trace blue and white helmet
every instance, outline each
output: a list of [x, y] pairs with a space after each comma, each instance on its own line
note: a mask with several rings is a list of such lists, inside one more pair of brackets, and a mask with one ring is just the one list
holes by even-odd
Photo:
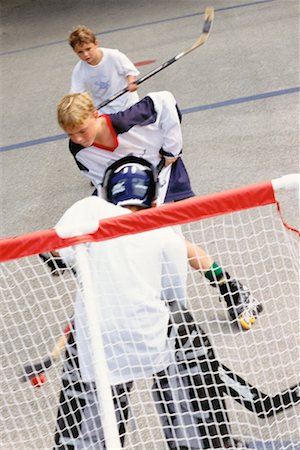
[[150, 208], [157, 195], [157, 174], [155, 169], [150, 162], [142, 158], [132, 155], [128, 155], [110, 165], [106, 170], [103, 181], [103, 195], [106, 200], [116, 205], [125, 206], [134, 205], [145, 208]]

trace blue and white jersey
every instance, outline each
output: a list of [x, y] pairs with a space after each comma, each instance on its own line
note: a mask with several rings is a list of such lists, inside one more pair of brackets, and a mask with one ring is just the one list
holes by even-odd
[[119, 113], [99, 116], [105, 119], [114, 141], [114, 147], [101, 147], [97, 144], [86, 148], [70, 141], [69, 148], [80, 170], [91, 179], [96, 186], [101, 186], [105, 170], [111, 163], [129, 154], [133, 154], [146, 159], [151, 162], [154, 166], [158, 166], [161, 161], [162, 156], [166, 158], [178, 157], [176, 162], [161, 171], [160, 180], [164, 191], [163, 200], [168, 202], [188, 198], [194, 195], [190, 185], [188, 173], [180, 156], [182, 152], [181, 114], [177, 106], [174, 96], [168, 90], [149, 94], [140, 101], [128, 109]]

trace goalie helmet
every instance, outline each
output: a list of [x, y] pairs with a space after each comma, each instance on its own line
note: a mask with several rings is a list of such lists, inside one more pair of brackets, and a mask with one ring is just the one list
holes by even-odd
[[133, 155], [128, 155], [110, 165], [106, 170], [103, 181], [103, 196], [108, 201], [116, 205], [123, 206], [135, 205], [144, 208], [150, 208], [157, 195], [157, 172], [150, 162], [140, 157], [137, 157]]

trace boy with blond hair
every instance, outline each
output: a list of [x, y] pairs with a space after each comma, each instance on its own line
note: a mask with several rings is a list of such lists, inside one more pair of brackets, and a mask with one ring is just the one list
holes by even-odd
[[[168, 91], [150, 93], [144, 98], [127, 110], [113, 114], [99, 115], [89, 94], [85, 93], [65, 95], [58, 104], [57, 113], [58, 123], [70, 137], [69, 148], [79, 169], [89, 177], [101, 196], [103, 177], [107, 166], [120, 159], [130, 154], [144, 158], [159, 169], [159, 189], [157, 203], [159, 204], [186, 199], [194, 196], [187, 171], [181, 157], [182, 151], [181, 114], [177, 106], [174, 96]], [[237, 280], [229, 276], [202, 248], [187, 242], [187, 247], [190, 264], [194, 269], [202, 271], [213, 287], [218, 286], [221, 296], [225, 300], [231, 320], [238, 320], [244, 329], [249, 329], [256, 320], [256, 317], [261, 310], [261, 305], [253, 298], [248, 289]]]
[[131, 153], [137, 156], [143, 157], [156, 166], [160, 165], [160, 174], [161, 186], [159, 198], [160, 203], [179, 200], [193, 196], [188, 173], [180, 156], [182, 152], [181, 116], [174, 97], [169, 91], [151, 93], [127, 110], [113, 114], [99, 115], [89, 93], [67, 94], [61, 99], [57, 111], [58, 123], [70, 137], [69, 148], [80, 170], [89, 177], [96, 187], [101, 186], [105, 169], [109, 164]]
[[128, 88], [128, 92], [101, 109], [101, 113], [112, 113], [125, 110], [138, 101], [139, 97], [136, 91], [138, 86], [135, 82], [139, 72], [127, 56], [118, 50], [100, 47], [94, 32], [85, 26], [79, 25], [69, 34], [69, 44], [80, 59], [74, 68], [72, 74], [70, 92], [76, 93], [88, 91], [91, 95], [96, 106], [126, 87]]

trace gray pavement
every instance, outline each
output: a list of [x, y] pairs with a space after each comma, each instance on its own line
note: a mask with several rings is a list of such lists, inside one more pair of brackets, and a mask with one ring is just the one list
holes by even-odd
[[[77, 59], [65, 41], [74, 24], [85, 23], [96, 31], [103, 46], [115, 47], [125, 52], [134, 62], [153, 58], [159, 64], [192, 44], [200, 32], [202, 18], [199, 14], [207, 4], [203, 1], [173, 1], [168, 2], [126, 1], [104, 1], [100, 3], [89, 1], [33, 1], [2, 2], [1, 87], [1, 147], [14, 146], [18, 147], [1, 153], [1, 236], [9, 236], [52, 226], [64, 210], [75, 200], [89, 193], [89, 187], [77, 170], [68, 152], [66, 140], [50, 141], [53, 137], [63, 133], [56, 123], [56, 106], [62, 95], [68, 91], [71, 71]], [[195, 190], [199, 195], [261, 181], [299, 171], [299, 93], [277, 93], [299, 86], [299, 4], [297, 0], [255, 2], [222, 0], [209, 2], [216, 10], [213, 32], [206, 45], [146, 82], [139, 88], [141, 96], [151, 91], [167, 89], [174, 93], [182, 110], [246, 98], [244, 103], [232, 103], [227, 106], [186, 114], [183, 120], [184, 156]], [[140, 68], [141, 75], [153, 68], [154, 64]], [[256, 95], [271, 93], [270, 97], [255, 100]], [[37, 145], [17, 146], [33, 140]], [[42, 143], [48, 137], [50, 142]]]
[[[1, 0], [1, 128], [0, 145], [1, 181], [1, 214], [0, 237], [6, 237], [52, 227], [63, 213], [73, 202], [90, 194], [91, 189], [87, 180], [79, 173], [67, 148], [67, 142], [56, 122], [56, 106], [61, 97], [68, 91], [71, 72], [77, 60], [66, 40], [69, 32], [75, 24], [85, 24], [95, 31], [103, 46], [119, 49], [129, 56], [132, 61], [155, 60], [153, 64], [139, 67], [142, 75], [192, 44], [201, 31], [204, 7], [210, 5], [215, 8], [215, 21], [208, 43], [143, 84], [139, 89], [140, 97], [151, 91], [169, 90], [174, 94], [183, 113], [184, 158], [196, 193], [202, 195], [271, 179], [299, 171], [299, 2], [295, 0], [267, 0], [263, 1], [231, 0], [168, 0], [101, 0]], [[299, 226], [299, 206], [297, 201], [287, 202], [283, 195], [283, 209], [285, 216], [292, 225]], [[38, 393], [33, 402], [42, 401], [42, 394]], [[4, 443], [3, 450], [13, 450]], [[285, 433], [286, 442], [293, 437]], [[247, 340], [243, 337], [243, 345], [247, 346]], [[35, 448], [42, 448], [39, 442]]]

